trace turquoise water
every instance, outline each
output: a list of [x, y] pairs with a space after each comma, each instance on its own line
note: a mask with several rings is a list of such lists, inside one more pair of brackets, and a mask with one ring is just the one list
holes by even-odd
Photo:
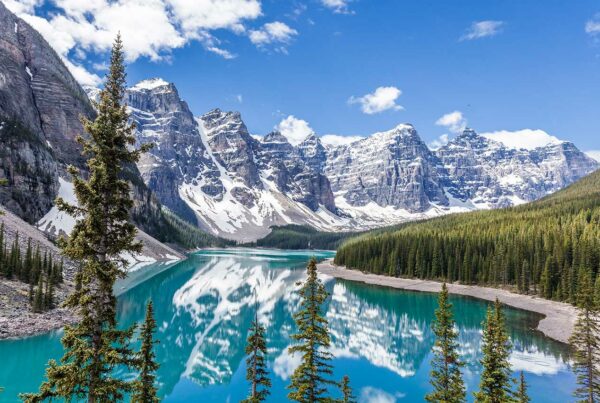
[[[273, 383], [271, 402], [286, 401], [286, 386], [297, 361], [286, 353], [294, 327], [292, 315], [298, 304], [295, 283], [304, 278], [303, 270], [309, 257], [314, 254], [321, 258], [332, 256], [329, 252], [299, 252], [237, 249], [203, 251], [170, 268], [156, 265], [137, 273], [115, 287], [119, 293], [119, 322], [126, 326], [143, 319], [146, 301], [153, 299], [158, 326], [156, 354], [161, 364], [158, 374], [161, 395], [165, 402], [238, 402], [246, 395], [244, 353], [245, 339], [255, 308], [255, 298], [259, 300], [259, 316], [267, 327], [270, 367]], [[325, 308], [333, 337], [335, 379], [348, 375], [360, 402], [419, 402], [429, 389], [428, 377], [433, 337], [430, 327], [436, 304], [436, 295], [401, 291], [330, 279], [325, 284], [331, 295]], [[524, 370], [534, 402], [569, 402], [576, 381], [567, 363], [565, 347], [533, 331], [539, 317], [523, 311], [506, 309], [508, 326], [514, 346], [511, 362], [515, 371]], [[35, 391], [42, 379], [47, 359], [61, 357], [60, 332], [20, 340], [0, 342], [0, 384], [6, 388], [0, 395], [1, 402], [15, 402], [18, 392]], [[460, 335], [461, 356], [467, 364], [464, 373], [469, 393], [477, 388], [480, 371], [479, 360], [481, 322], [484, 318], [486, 303], [475, 299], [452, 297]]]

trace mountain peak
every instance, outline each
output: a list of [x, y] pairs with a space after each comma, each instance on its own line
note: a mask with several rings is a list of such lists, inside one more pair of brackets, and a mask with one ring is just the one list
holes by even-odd
[[168, 86], [172, 85], [172, 84], [166, 81], [161, 78], [155, 77], [157, 78], [154, 78], [143, 80], [134, 85], [131, 89], [134, 90], [153, 90], [161, 87]]
[[262, 138], [262, 142], [265, 143], [289, 143], [288, 139], [284, 136], [282, 134], [280, 131], [274, 131], [270, 133], [269, 133]]

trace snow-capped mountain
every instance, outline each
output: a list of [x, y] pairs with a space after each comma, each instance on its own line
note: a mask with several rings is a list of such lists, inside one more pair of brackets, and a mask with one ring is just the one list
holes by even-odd
[[214, 234], [242, 241], [254, 240], [268, 233], [270, 226], [291, 223], [308, 224], [323, 230], [357, 230], [474, 209], [503, 207], [534, 200], [563, 187], [598, 168], [599, 164], [567, 142], [559, 142], [531, 150], [511, 148], [468, 129], [437, 151], [429, 149], [412, 125], [402, 124], [388, 131], [377, 133], [349, 144], [326, 147], [314, 133], [297, 145], [293, 145], [280, 132], [272, 132], [263, 137], [251, 136], [239, 113], [216, 109], [195, 118], [173, 84], [160, 79], [141, 81], [126, 92], [132, 119], [137, 125], [137, 138], [140, 143], [152, 142], [156, 145], [140, 162], [138, 167], [147, 186], [156, 193], [162, 203], [186, 219]]
[[151, 79], [139, 83], [127, 90], [127, 101], [133, 120], [137, 127], [137, 138], [140, 143], [153, 142], [156, 146], [139, 162], [139, 169], [148, 187], [155, 192], [163, 204], [189, 221], [212, 233], [243, 241], [252, 240], [267, 234], [271, 225], [293, 223], [305, 223], [322, 228], [333, 229], [344, 225], [344, 220], [337, 215], [329, 182], [322, 172], [304, 161], [298, 149], [294, 147], [280, 133], [271, 133], [258, 141], [250, 135], [239, 113], [214, 110], [194, 119], [186, 103], [180, 99], [175, 86], [159, 79]]
[[478, 208], [495, 208], [511, 206], [535, 200], [564, 187], [598, 168], [598, 163], [580, 151], [571, 142], [556, 142], [531, 150], [513, 148], [479, 135], [472, 129], [466, 129], [463, 133], [435, 152], [448, 175], [448, 192], [457, 199], [464, 201], [470, 201]]

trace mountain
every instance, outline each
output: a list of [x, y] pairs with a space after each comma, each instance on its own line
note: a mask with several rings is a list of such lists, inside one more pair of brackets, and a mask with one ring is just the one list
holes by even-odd
[[158, 197], [162, 203], [185, 219], [214, 234], [242, 241], [251, 241], [268, 234], [270, 226], [300, 222], [321, 228], [334, 229], [333, 223], [344, 226], [343, 219], [338, 217], [328, 179], [322, 172], [304, 159], [302, 154], [279, 133], [271, 133], [259, 140], [251, 136], [239, 113], [214, 110], [194, 119], [187, 105], [179, 96], [175, 86], [160, 79], [144, 80], [127, 90], [127, 99], [132, 121], [136, 122], [138, 143], [154, 142], [155, 146], [138, 165], [145, 183]]
[[445, 196], [443, 178], [437, 159], [421, 139], [412, 125], [402, 124], [390, 131], [375, 134], [357, 142], [334, 148], [329, 151], [324, 171], [331, 181], [333, 190], [350, 205], [359, 207], [374, 203], [382, 207], [391, 206], [411, 212], [421, 212], [427, 210], [431, 204], [448, 205], [448, 200]]
[[462, 201], [471, 201], [477, 208], [495, 208], [516, 205], [535, 200], [561, 189], [598, 168], [597, 162], [588, 157], [569, 142], [554, 143], [531, 150], [509, 148], [498, 142], [479, 136], [473, 129], [466, 129], [463, 133], [435, 152], [447, 171], [450, 184], [448, 191], [454, 197]]
[[[354, 269], [393, 276], [426, 278], [446, 281], [514, 288], [517, 292], [536, 294], [546, 298], [571, 302], [575, 301], [581, 270], [589, 270], [594, 278], [600, 278], [598, 270], [600, 259], [600, 171], [596, 171], [566, 188], [542, 199], [515, 207], [447, 216], [416, 223], [406, 223], [395, 229], [364, 235], [348, 240], [337, 251], [334, 263]], [[557, 148], [537, 151], [552, 160], [568, 152], [569, 144]]]
[[516, 205], [535, 200], [562, 188], [598, 168], [598, 163], [581, 152], [571, 143], [562, 142], [531, 150], [509, 148], [498, 142], [485, 138], [469, 128], [439, 150], [430, 150], [411, 124], [402, 124], [388, 131], [377, 133], [347, 145], [325, 146], [314, 133], [296, 146], [278, 131], [261, 136], [252, 136], [239, 113], [215, 109], [195, 119], [173, 84], [157, 78], [139, 82], [128, 90], [127, 99], [140, 143], [154, 142], [156, 146], [138, 165], [145, 183], [158, 197], [162, 203], [187, 221], [213, 234], [240, 241], [252, 241], [269, 233], [270, 227], [291, 224], [308, 225], [324, 231], [356, 231], [451, 213]]

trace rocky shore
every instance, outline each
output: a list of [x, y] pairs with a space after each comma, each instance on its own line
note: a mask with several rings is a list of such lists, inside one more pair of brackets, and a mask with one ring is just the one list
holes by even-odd
[[[0, 279], [0, 340], [11, 338], [19, 338], [26, 337], [62, 328], [67, 324], [74, 323], [76, 319], [75, 315], [67, 309], [63, 308], [58, 308], [42, 313], [35, 313], [31, 311], [31, 306], [28, 299], [29, 289], [29, 285], [18, 281]], [[55, 287], [55, 296], [57, 300], [57, 305], [61, 303], [72, 290], [72, 284], [66, 282]]]
[[[537, 329], [548, 337], [563, 343], [568, 343], [569, 338], [572, 333], [577, 316], [577, 309], [570, 304], [548, 300], [532, 296], [513, 293], [507, 290], [485, 287], [456, 284], [448, 284], [448, 289], [451, 294], [463, 295], [490, 301], [494, 301], [497, 297], [502, 304], [516, 308], [538, 313], [545, 316], [538, 324]], [[344, 267], [333, 265], [334, 260], [330, 259], [318, 264], [318, 270], [323, 274], [346, 280], [413, 291], [434, 292], [439, 292], [442, 283], [435, 281], [398, 278], [361, 272], [357, 270], [351, 270]]]

